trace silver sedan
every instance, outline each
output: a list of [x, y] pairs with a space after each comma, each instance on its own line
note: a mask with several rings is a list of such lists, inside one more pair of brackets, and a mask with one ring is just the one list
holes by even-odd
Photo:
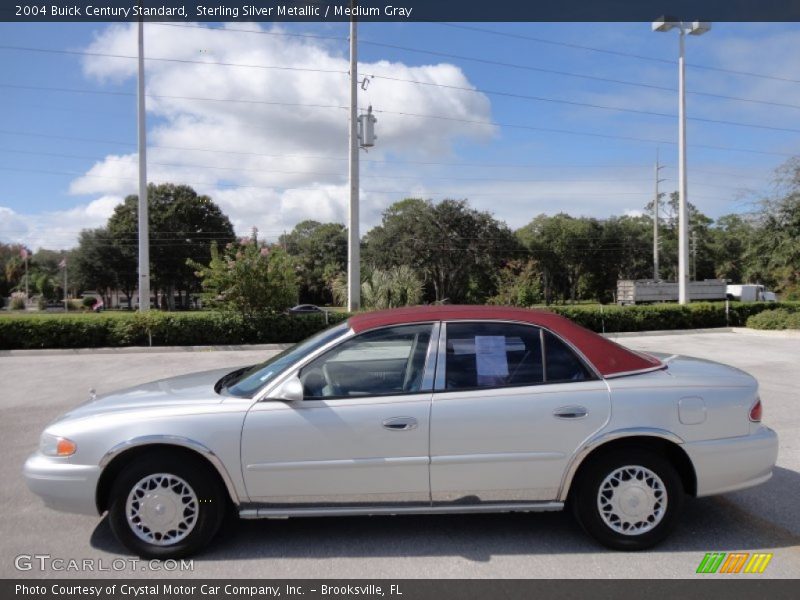
[[261, 363], [232, 371], [211, 371], [163, 380], [93, 398], [50, 424], [42, 434], [40, 448], [23, 466], [27, 485], [53, 509], [99, 515], [107, 513], [112, 531], [125, 546], [140, 556], [161, 558], [191, 555], [212, 541], [228, 510], [246, 519], [338, 515], [571, 510], [584, 529], [602, 544], [621, 550], [645, 549], [661, 541], [674, 525], [685, 497], [719, 494], [760, 484], [770, 478], [777, 456], [777, 435], [762, 424], [757, 382], [750, 375], [726, 365], [680, 356], [635, 353], [552, 313], [503, 307], [436, 306], [361, 313]]

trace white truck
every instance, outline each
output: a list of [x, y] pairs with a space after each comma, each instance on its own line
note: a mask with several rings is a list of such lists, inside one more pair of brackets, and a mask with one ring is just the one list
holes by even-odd
[[[657, 281], [650, 279], [641, 279], [639, 280], [618, 280], [617, 285], [617, 303], [623, 305], [662, 302], [677, 302], [679, 298], [678, 282]], [[727, 296], [726, 281], [721, 279], [712, 279], [701, 281], [690, 281], [689, 286], [689, 298], [693, 301], [704, 301], [725, 300]]]
[[758, 284], [735, 284], [726, 286], [726, 294], [728, 299], [746, 302], [775, 302], [777, 299], [775, 293], [767, 290], [764, 285]]

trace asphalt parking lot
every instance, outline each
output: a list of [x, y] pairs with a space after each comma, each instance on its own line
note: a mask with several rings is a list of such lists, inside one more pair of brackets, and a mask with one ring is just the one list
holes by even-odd
[[633, 555], [605, 550], [581, 533], [567, 513], [297, 519], [282, 521], [231, 522], [209, 551], [195, 558], [191, 572], [165, 573], [142, 570], [142, 566], [92, 573], [39, 569], [35, 562], [30, 571], [17, 570], [14, 559], [20, 555], [44, 555], [64, 559], [101, 559], [94, 565], [110, 567], [114, 559], [131, 557], [114, 539], [104, 519], [58, 513], [48, 510], [26, 488], [19, 471], [27, 455], [35, 449], [40, 432], [51, 419], [85, 399], [90, 386], [101, 392], [158, 378], [222, 366], [241, 366], [265, 358], [273, 349], [156, 352], [64, 353], [0, 353], [0, 377], [3, 382], [0, 428], [5, 455], [0, 463], [0, 577], [157, 577], [380, 578], [622, 578], [691, 578], [706, 551], [772, 552], [774, 556], [762, 577], [800, 577], [800, 334], [776, 334], [749, 332], [717, 332], [626, 337], [617, 340], [633, 348], [685, 354], [726, 362], [754, 374], [761, 383], [765, 422], [778, 431], [780, 442], [778, 465], [771, 481], [759, 487], [718, 497], [688, 501], [676, 532], [655, 550]]

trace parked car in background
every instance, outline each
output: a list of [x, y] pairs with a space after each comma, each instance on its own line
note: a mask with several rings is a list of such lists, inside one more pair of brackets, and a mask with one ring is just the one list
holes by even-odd
[[107, 513], [112, 531], [125, 546], [142, 557], [185, 557], [210, 543], [229, 509], [246, 519], [321, 516], [571, 510], [586, 531], [605, 546], [625, 550], [647, 549], [664, 539], [676, 523], [685, 496], [711, 496], [756, 485], [770, 479], [777, 455], [777, 435], [761, 423], [762, 407], [756, 380], [743, 371], [718, 363], [682, 356], [645, 354], [632, 351], [552, 313], [517, 308], [449, 305], [360, 313], [256, 365], [185, 375], [91, 398], [46, 427], [37, 450], [24, 465], [26, 484], [52, 508], [94, 515]]
[[292, 314], [323, 314], [325, 311], [321, 308], [315, 305], [311, 304], [302, 304], [293, 307], [287, 310], [287, 313]]

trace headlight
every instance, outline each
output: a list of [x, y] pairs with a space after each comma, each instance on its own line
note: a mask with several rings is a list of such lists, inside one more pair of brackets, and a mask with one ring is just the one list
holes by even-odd
[[40, 439], [40, 452], [46, 456], [65, 457], [73, 455], [77, 449], [76, 443], [69, 439], [53, 435], [47, 433], [43, 433]]

